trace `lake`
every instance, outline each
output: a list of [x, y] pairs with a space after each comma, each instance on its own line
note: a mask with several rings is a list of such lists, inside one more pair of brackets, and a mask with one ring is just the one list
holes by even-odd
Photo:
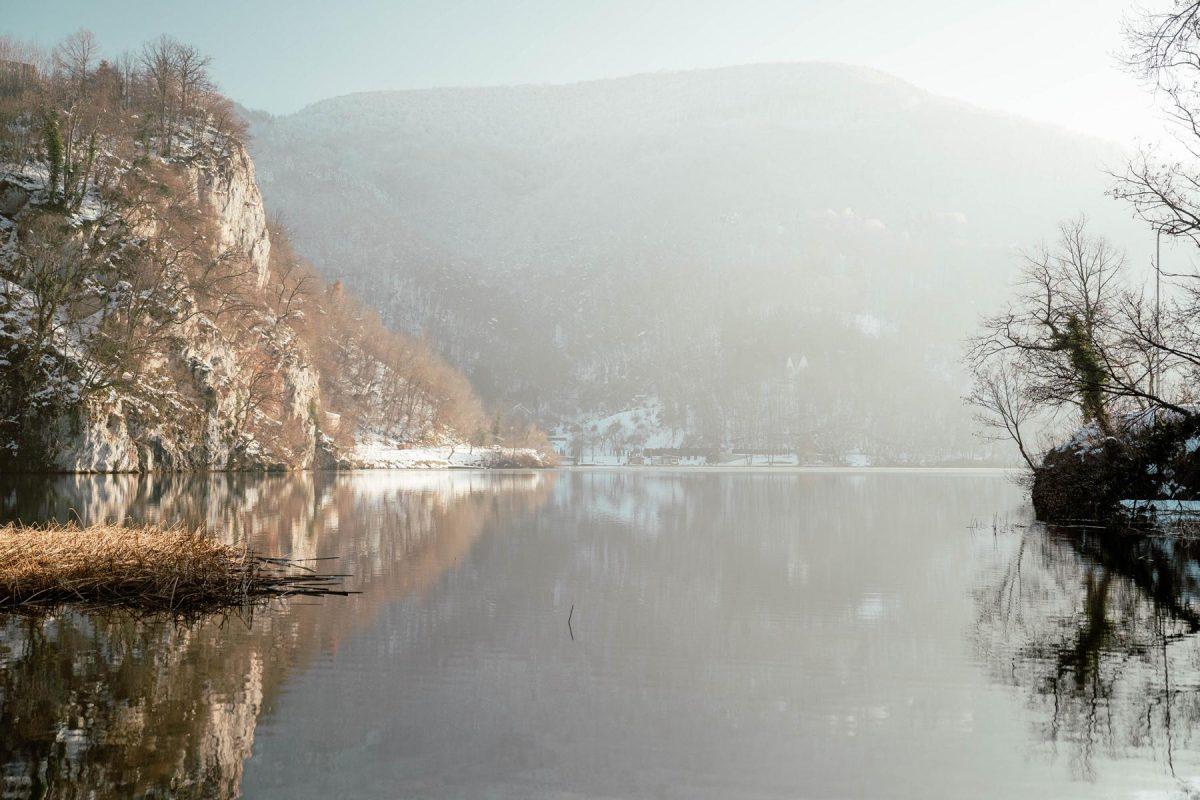
[[1200, 550], [1179, 542], [1059, 534], [1031, 524], [1021, 488], [1003, 471], [628, 470], [380, 472], [275, 476], [69, 476], [5, 480], [0, 506], [5, 519], [182, 520], [271, 555], [322, 559], [361, 595], [282, 602], [255, 612], [186, 623], [72, 612], [46, 617], [0, 616], [0, 760], [3, 797], [459, 798], [1181, 798], [1200, 776], [1195, 729], [1200, 717]]

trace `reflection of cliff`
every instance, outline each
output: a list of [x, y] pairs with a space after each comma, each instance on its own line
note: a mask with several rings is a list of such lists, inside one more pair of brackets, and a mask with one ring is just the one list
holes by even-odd
[[204, 525], [228, 542], [245, 542], [264, 552], [301, 558], [335, 558], [336, 571], [353, 574], [348, 584], [362, 595], [280, 606], [256, 613], [251, 619], [215, 618], [187, 625], [67, 613], [44, 621], [9, 617], [0, 622], [0, 732], [3, 797], [97, 797], [111, 796], [236, 797], [259, 715], [268, 710], [290, 674], [358, 628], [371, 624], [385, 604], [427, 587], [462, 560], [484, 530], [533, 510], [545, 501], [555, 476], [547, 473], [388, 473], [330, 476], [307, 474], [272, 477], [227, 475], [66, 477], [25, 487], [3, 499], [4, 516], [28, 521], [79, 514], [83, 519], [169, 519]]
[[977, 646], [992, 666], [997, 679], [1021, 690], [1027, 697], [1042, 742], [1054, 752], [1065, 751], [1076, 777], [1093, 778], [1096, 756], [1117, 757], [1135, 751], [1154, 756], [1172, 775], [1187, 757], [1200, 716], [1200, 622], [1197, 578], [1200, 574], [1200, 545], [1194, 542], [1107, 535], [1058, 534], [1034, 527], [1010, 540], [995, 581], [976, 595], [979, 620]]

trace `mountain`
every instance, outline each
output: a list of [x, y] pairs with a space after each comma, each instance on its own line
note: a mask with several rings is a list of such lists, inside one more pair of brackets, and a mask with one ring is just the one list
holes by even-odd
[[961, 343], [980, 314], [996, 305], [1019, 265], [1018, 250], [1052, 237], [1059, 220], [1086, 212], [1096, 229], [1127, 248], [1146, 246], [1125, 208], [1107, 199], [1105, 167], [1120, 165], [1123, 153], [1108, 143], [938, 97], [877, 71], [834, 64], [778, 64], [646, 75], [576, 84], [361, 93], [322, 101], [288, 116], [251, 118], [251, 142], [268, 208], [280, 212], [298, 247], [325, 274], [362, 293], [391, 326], [430, 337], [489, 401], [524, 408], [541, 424], [574, 427], [575, 435], [603, 448], [635, 444], [643, 433], [588, 422], [629, 408], [645, 408], [672, 443], [724, 448], [785, 448], [833, 458], [864, 452], [879, 461], [940, 462], [997, 455], [972, 437], [972, 423], [962, 404]]

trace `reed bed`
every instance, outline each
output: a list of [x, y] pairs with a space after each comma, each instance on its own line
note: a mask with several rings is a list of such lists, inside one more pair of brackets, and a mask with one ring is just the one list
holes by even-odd
[[56, 607], [67, 603], [184, 614], [260, 604], [274, 598], [350, 594], [339, 587], [343, 575], [319, 574], [297, 562], [259, 555], [248, 550], [223, 544], [200, 531], [182, 527], [56, 524], [34, 526], [0, 525], [0, 609]]

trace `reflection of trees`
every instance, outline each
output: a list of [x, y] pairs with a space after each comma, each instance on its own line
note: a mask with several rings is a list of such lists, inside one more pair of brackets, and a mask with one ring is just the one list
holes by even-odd
[[1097, 755], [1115, 759], [1133, 750], [1152, 754], [1174, 775], [1181, 754], [1190, 748], [1200, 715], [1200, 622], [1198, 584], [1200, 573], [1200, 545], [1193, 542], [1108, 534], [1058, 533], [1032, 528], [1017, 536], [1003, 556], [997, 579], [976, 593], [979, 622], [977, 643], [999, 679], [1026, 692], [1042, 740], [1055, 753], [1065, 750], [1076, 777], [1093, 778]]
[[303, 557], [337, 557], [338, 571], [352, 573], [351, 585], [363, 594], [330, 602], [289, 603], [257, 613], [251, 618], [211, 618], [190, 624], [71, 613], [45, 619], [0, 617], [0, 793], [5, 797], [235, 797], [260, 713], [269, 713], [274, 698], [294, 670], [374, 619], [386, 604], [429, 585], [463, 558], [483, 531], [508, 517], [528, 513], [546, 500], [553, 474], [379, 473], [366, 475], [259, 477], [214, 475], [164, 477], [114, 476], [86, 479], [73, 476], [16, 491], [3, 500], [5, 516], [27, 520], [78, 514], [85, 519], [164, 518], [204, 525], [227, 541], [244, 541], [265, 552]]
[[7, 776], [9, 797], [132, 796], [228, 797], [235, 794], [262, 700], [263, 661], [243, 627], [143, 625], [128, 619], [99, 619], [67, 615], [57, 620], [9, 619], [0, 631], [0, 730], [0, 756]]

